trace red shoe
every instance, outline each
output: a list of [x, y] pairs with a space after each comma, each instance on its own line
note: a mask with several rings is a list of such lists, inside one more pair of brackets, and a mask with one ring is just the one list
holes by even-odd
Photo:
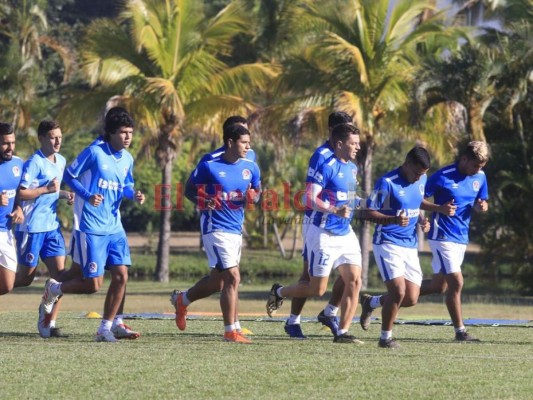
[[230, 342], [247, 344], [251, 344], [253, 342], [252, 341], [235, 330], [231, 331], [233, 332], [225, 332], [224, 335], [224, 341], [226, 342]]
[[172, 292], [170, 301], [174, 305], [175, 309], [175, 322], [179, 330], [186, 330], [186, 325], [187, 307], [183, 305], [183, 293], [177, 289]]
[[120, 324], [118, 325], [117, 325], [113, 328], [111, 330], [116, 339], [136, 339], [140, 337], [141, 336], [139, 332], [137, 332], [133, 331], [130, 327], [124, 324]]

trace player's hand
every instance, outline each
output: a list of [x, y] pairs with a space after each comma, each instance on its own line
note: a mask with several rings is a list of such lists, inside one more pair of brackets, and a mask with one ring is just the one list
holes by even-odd
[[485, 200], [478, 199], [475, 206], [476, 206], [477, 209], [482, 212], [487, 212], [488, 210], [488, 202]]
[[46, 187], [48, 191], [48, 193], [54, 193], [59, 191], [60, 189], [60, 184], [57, 178], [53, 178], [47, 185]]
[[403, 210], [401, 210], [399, 215], [396, 218], [397, 220], [396, 224], [402, 227], [408, 226], [409, 224], [409, 217], [405, 215], [405, 211]]
[[352, 210], [353, 209], [346, 204], [345, 204], [340, 207], [336, 209], [335, 208], [334, 214], [340, 217], [345, 218], [349, 218], [351, 214]]
[[431, 226], [430, 222], [428, 218], [421, 218], [419, 221], [419, 225], [420, 225], [423, 232], [425, 233], [429, 232]]
[[101, 194], [93, 194], [89, 199], [89, 203], [94, 206], [97, 207], [101, 204], [104, 198]]
[[67, 203], [69, 206], [74, 204], [75, 197], [75, 193], [71, 192], [66, 192], [67, 194], [67, 198], [66, 196], [67, 202]]
[[20, 224], [24, 222], [24, 216], [22, 208], [19, 206], [15, 206], [15, 207], [12, 213], [8, 214], [9, 218], [10, 216], [12, 220], [12, 223], [16, 224]]
[[259, 201], [260, 193], [262, 193], [258, 190], [251, 188], [251, 184], [250, 184], [246, 192], [246, 194], [247, 202], [252, 203], [256, 203]]
[[139, 190], [138, 189], [135, 193], [135, 201], [142, 205], [145, 201], [145, 195]]
[[0, 206], [7, 206], [9, 202], [9, 198], [6, 191], [2, 191], [0, 194]]
[[222, 206], [222, 204], [219, 198], [215, 196], [216, 197], [209, 198], [205, 200], [205, 204], [207, 209], [212, 210], [220, 209]]
[[449, 216], [454, 216], [456, 211], [457, 207], [454, 203], [454, 199], [452, 199], [444, 204], [442, 204], [439, 208], [439, 212], [442, 214]]

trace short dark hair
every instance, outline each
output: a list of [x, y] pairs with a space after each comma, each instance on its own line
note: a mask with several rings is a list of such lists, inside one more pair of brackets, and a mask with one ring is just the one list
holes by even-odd
[[342, 124], [353, 123], [353, 120], [351, 116], [345, 112], [340, 111], [336, 111], [331, 113], [328, 118], [328, 127], [331, 128], [335, 127], [337, 125]]
[[14, 130], [12, 125], [8, 123], [0, 122], [0, 135], [9, 135], [14, 133]]
[[238, 115], [233, 115], [235, 116], [231, 116], [226, 119], [223, 124], [223, 129], [225, 130], [228, 126], [238, 124], [248, 124], [248, 122], [246, 118]]
[[108, 140], [109, 135], [116, 133], [117, 130], [122, 127], [129, 127], [133, 128], [135, 126], [133, 118], [127, 113], [115, 113], [108, 117], [106, 114], [105, 124], [104, 128], [106, 137]]
[[429, 169], [431, 164], [429, 154], [427, 150], [423, 147], [419, 146], [416, 146], [407, 153], [406, 157], [406, 161], [416, 164], [420, 166], [425, 169]]
[[109, 119], [107, 118], [112, 118], [113, 116], [123, 114], [127, 114], [129, 115], [128, 111], [125, 108], [118, 106], [114, 107], [113, 107], [108, 110], [105, 115], [105, 120]]
[[331, 136], [334, 142], [340, 141], [344, 143], [349, 137], [351, 134], [359, 135], [359, 130], [354, 126], [350, 124], [338, 124], [332, 129], [332, 133]]
[[228, 145], [227, 144], [230, 138], [234, 141], [237, 141], [240, 137], [246, 135], [250, 135], [250, 132], [244, 126], [237, 124], [233, 125], [230, 125], [225, 128], [223, 133], [223, 137], [224, 145]]
[[42, 120], [39, 125], [37, 131], [38, 136], [45, 136], [49, 131], [60, 128], [60, 126], [58, 122], [54, 120]]

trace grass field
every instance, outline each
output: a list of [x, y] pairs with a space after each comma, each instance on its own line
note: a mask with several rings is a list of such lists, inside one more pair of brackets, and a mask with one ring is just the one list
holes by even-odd
[[[403, 347], [396, 352], [377, 348], [380, 324], [374, 323], [368, 332], [363, 332], [357, 324], [352, 331], [366, 343], [362, 346], [332, 344], [332, 336], [317, 323], [308, 322], [301, 325], [310, 340], [296, 342], [285, 337], [282, 322], [269, 322], [257, 317], [242, 317], [243, 325], [254, 333], [252, 346], [222, 343], [222, 323], [219, 317], [189, 321], [186, 332], [178, 332], [172, 320], [137, 320], [127, 322], [142, 333], [141, 339], [116, 344], [96, 343], [92, 339], [100, 320], [79, 318], [89, 311], [101, 312], [105, 291], [94, 295], [65, 297], [58, 325], [71, 336], [65, 339], [41, 339], [36, 332], [37, 307], [44, 282], [36, 282], [33, 287], [21, 289], [0, 298], [0, 399], [111, 399], [121, 398], [144, 399], [357, 399], [532, 399], [533, 329], [521, 327], [471, 327], [470, 332], [482, 339], [481, 343], [468, 344], [454, 343], [452, 327], [396, 325], [394, 332]], [[186, 288], [188, 284], [174, 282], [169, 285], [133, 281], [129, 285], [125, 313], [149, 312], [158, 313], [172, 312], [167, 296], [174, 287]], [[517, 306], [484, 302], [464, 304], [464, 313], [467, 318], [533, 319], [533, 306]], [[241, 313], [266, 317], [263, 312], [267, 286], [244, 286], [241, 290]], [[401, 318], [449, 318], [442, 303], [424, 303], [401, 311]], [[189, 313], [219, 311], [217, 298], [213, 297], [193, 304]], [[304, 316], [316, 316], [324, 304], [324, 300], [309, 300]], [[279, 312], [289, 312], [288, 301]]]

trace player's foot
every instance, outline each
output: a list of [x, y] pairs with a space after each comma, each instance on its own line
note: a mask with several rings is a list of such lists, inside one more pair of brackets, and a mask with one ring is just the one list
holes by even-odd
[[372, 296], [367, 294], [363, 294], [360, 299], [360, 303], [362, 308], [362, 310], [360, 318], [360, 324], [363, 330], [368, 330], [370, 326], [371, 320], [371, 316], [374, 309], [370, 306], [370, 302]]
[[251, 344], [252, 342], [250, 339], [244, 336], [235, 330], [231, 332], [225, 332], [224, 335], [224, 341], [227, 342], [240, 343], [247, 344]]
[[45, 314], [49, 314], [52, 312], [53, 306], [58, 299], [59, 295], [53, 293], [52, 289], [52, 285], [58, 284], [59, 283], [55, 280], [51, 278], [46, 281], [45, 285], [45, 289], [42, 298], [41, 303], [43, 306]]
[[118, 341], [110, 330], [106, 330], [104, 331], [98, 331], [95, 337], [95, 341], [98, 342], [109, 342], [113, 343]]
[[300, 324], [288, 324], [288, 320], [285, 324], [284, 329], [287, 334], [292, 338], [297, 339], [302, 339], [300, 340], [307, 339], [307, 338], [303, 333]]
[[324, 314], [324, 310], [323, 310], [318, 314], [317, 318], [320, 323], [329, 328], [334, 336], [337, 336], [337, 332], [339, 328], [337, 318], [334, 316], [327, 316]]
[[65, 338], [69, 336], [65, 334], [64, 334], [61, 329], [62, 328], [56, 327], [52, 327], [54, 328], [50, 328], [50, 337], [61, 338]]
[[179, 290], [175, 289], [171, 294], [170, 300], [171, 304], [175, 307], [175, 322], [178, 329], [182, 331], [186, 329], [186, 325], [187, 307], [183, 305], [183, 293]]
[[41, 303], [39, 306], [39, 313], [38, 322], [37, 326], [39, 334], [42, 338], [49, 338], [51, 335], [51, 330], [50, 326], [51, 314], [47, 314], [44, 310], [44, 307]]
[[380, 339], [378, 343], [378, 347], [382, 348], [397, 349], [401, 347], [398, 342], [391, 338], [387, 339]]
[[118, 324], [120, 325], [115, 325], [111, 330], [112, 334], [114, 335], [116, 339], [136, 339], [140, 337], [141, 336], [139, 332], [137, 332], [133, 331], [130, 327], [124, 324]]
[[266, 306], [266, 310], [269, 317], [272, 317], [273, 313], [281, 307], [283, 303], [283, 298], [281, 297], [277, 294], [277, 290], [283, 286], [279, 284], [274, 284], [271, 289], [269, 295]]
[[475, 337], [471, 335], [465, 330], [466, 331], [462, 331], [456, 332], [455, 336], [455, 340], [457, 341], [466, 342], [479, 342], [480, 340]]
[[354, 336], [347, 333], [343, 333], [345, 334], [335, 336], [333, 342], [336, 343], [344, 343], [361, 345], [365, 343]]

